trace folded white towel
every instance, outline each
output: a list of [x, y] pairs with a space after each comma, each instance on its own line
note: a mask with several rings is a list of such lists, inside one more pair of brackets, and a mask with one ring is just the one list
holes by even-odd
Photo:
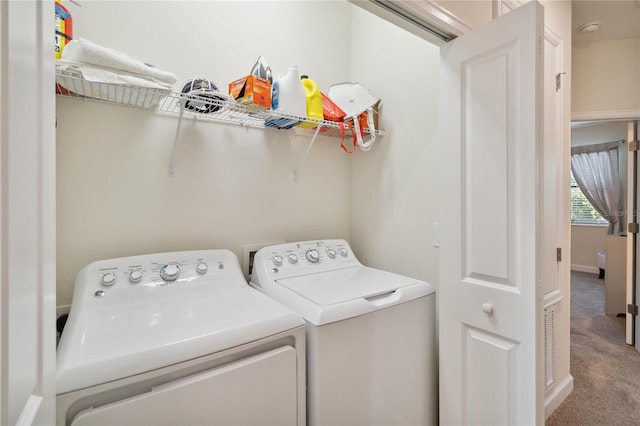
[[56, 61], [56, 69], [66, 71], [76, 78], [80, 78], [89, 82], [100, 83], [105, 83], [117, 85], [127, 85], [146, 88], [164, 90], [171, 90], [173, 86], [163, 81], [149, 77], [110, 68], [97, 66], [92, 64], [71, 62], [60, 59]]
[[152, 67], [142, 62], [132, 58], [117, 50], [101, 46], [88, 40], [80, 38], [76, 38], [68, 43], [62, 51], [62, 59], [68, 61], [79, 63], [84, 63], [125, 71], [131, 73], [150, 77], [165, 82], [171, 85], [175, 84], [177, 80], [175, 74]]

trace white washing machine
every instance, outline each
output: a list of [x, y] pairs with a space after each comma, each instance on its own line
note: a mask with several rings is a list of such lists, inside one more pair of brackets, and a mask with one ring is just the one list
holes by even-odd
[[205, 250], [155, 254], [99, 261], [86, 266], [77, 275], [70, 313], [59, 343], [57, 355], [57, 425], [305, 425], [305, 336], [304, 321], [299, 315], [249, 286], [243, 276], [237, 257], [229, 250]]
[[307, 336], [307, 420], [310, 425], [437, 425], [436, 380], [437, 376], [435, 326], [435, 292], [430, 284], [410, 278], [364, 266], [357, 260], [345, 240], [323, 240], [282, 244], [263, 248], [256, 253], [251, 284], [305, 317]]

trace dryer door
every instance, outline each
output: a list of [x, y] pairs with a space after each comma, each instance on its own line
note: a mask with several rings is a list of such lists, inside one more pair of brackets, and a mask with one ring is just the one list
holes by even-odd
[[82, 411], [71, 422], [72, 426], [89, 425], [216, 425], [246, 425], [250, 424], [273, 425], [295, 425], [297, 420], [297, 405], [296, 350], [288, 345], [247, 358], [152, 388], [149, 392], [103, 406]]

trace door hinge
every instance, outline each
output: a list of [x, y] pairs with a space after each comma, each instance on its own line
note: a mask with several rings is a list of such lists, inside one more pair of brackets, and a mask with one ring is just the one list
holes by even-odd
[[566, 72], [556, 73], [556, 92], [558, 92], [561, 88], [561, 76], [565, 74], [566, 74]]
[[628, 150], [631, 152], [635, 152], [639, 150], [640, 145], [640, 141], [636, 141], [630, 141], [628, 144]]
[[557, 248], [556, 251], [556, 256], [557, 262], [561, 262], [562, 260], [562, 250], [561, 248]]
[[638, 316], [638, 305], [634, 304], [628, 304], [627, 307], [627, 313]]
[[631, 233], [636, 234], [640, 232], [640, 225], [637, 223], [629, 223], [628, 226], [628, 232]]

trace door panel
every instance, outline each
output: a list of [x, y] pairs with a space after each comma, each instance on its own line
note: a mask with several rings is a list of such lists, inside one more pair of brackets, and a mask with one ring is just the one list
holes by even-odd
[[441, 227], [439, 300], [440, 352], [440, 420], [442, 424], [540, 424], [543, 420], [541, 359], [538, 355], [541, 332], [540, 302], [542, 293], [539, 276], [538, 249], [540, 244], [539, 227], [540, 155], [542, 138], [543, 60], [543, 9], [537, 2], [532, 2], [457, 39], [441, 49], [441, 143], [439, 155], [439, 175], [442, 186], [440, 219]]
[[[508, 85], [514, 80], [514, 45], [509, 45], [481, 54], [462, 64], [462, 128], [465, 133], [462, 140], [462, 169], [463, 199], [462, 212], [464, 257], [466, 282], [513, 286], [513, 222], [509, 219], [513, 216], [514, 188], [509, 183], [514, 171], [512, 161], [513, 150], [508, 146], [509, 134], [513, 132], [509, 127], [509, 109], [514, 101], [514, 89]], [[492, 250], [487, 250], [486, 241], [493, 241]]]
[[509, 424], [509, 397], [517, 391], [516, 377], [512, 372], [517, 370], [515, 363], [517, 359], [516, 351], [518, 344], [512, 341], [476, 328], [464, 326], [466, 338], [464, 359], [469, 360], [465, 365], [465, 376], [467, 400], [466, 405], [467, 416], [474, 421], [470, 422], [466, 418], [464, 423], [481, 424], [505, 425]]

